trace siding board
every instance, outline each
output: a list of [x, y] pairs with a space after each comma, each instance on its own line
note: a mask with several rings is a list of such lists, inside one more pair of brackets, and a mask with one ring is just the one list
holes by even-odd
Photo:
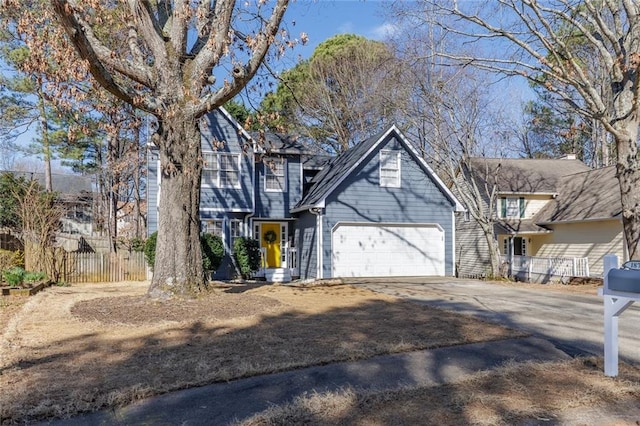
[[[454, 247], [452, 215], [453, 205], [432, 179], [419, 165], [407, 150], [393, 137], [381, 145], [349, 176], [327, 198], [323, 226], [323, 272], [325, 277], [331, 277], [331, 232], [336, 223], [343, 221], [348, 222], [434, 223], [438, 223], [445, 231], [445, 275], [453, 275], [454, 267], [452, 260]], [[379, 187], [379, 149], [401, 150], [401, 188]]]

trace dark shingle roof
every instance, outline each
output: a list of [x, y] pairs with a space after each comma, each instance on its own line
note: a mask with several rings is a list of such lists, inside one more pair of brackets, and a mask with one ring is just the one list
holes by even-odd
[[310, 189], [303, 199], [291, 210], [294, 212], [315, 207], [327, 197], [360, 162], [364, 160], [371, 149], [375, 148], [376, 145], [386, 140], [386, 136], [392, 133], [397, 135], [398, 139], [422, 166], [426, 173], [430, 173], [436, 184], [447, 198], [449, 198], [455, 206], [456, 212], [465, 210], [457, 199], [413, 148], [404, 138], [394, 124], [385, 130], [380, 132], [357, 144], [353, 147], [334, 158], [313, 178]]
[[372, 146], [382, 138], [389, 130], [389, 128], [357, 144], [352, 148], [344, 152], [326, 164], [322, 170], [311, 181], [312, 185], [305, 197], [294, 207], [294, 211], [303, 209], [315, 205], [325, 198], [338, 182], [343, 179], [343, 176], [363, 158]]
[[306, 152], [306, 147], [293, 136], [285, 135], [267, 131], [261, 134], [256, 132], [252, 133], [251, 136], [258, 144], [258, 150], [263, 150], [268, 154], [270, 153], [283, 154], [302, 154]]
[[503, 231], [510, 234], [522, 234], [543, 233], [547, 233], [551, 231], [538, 225], [531, 219], [526, 219], [516, 220], [510, 219], [508, 220], [500, 219], [496, 221], [496, 225], [500, 226]]
[[497, 158], [474, 158], [470, 160], [472, 168], [476, 171], [476, 177], [485, 176], [489, 179], [496, 179], [498, 192], [505, 193], [553, 193], [560, 192], [560, 183], [563, 176], [590, 170], [588, 166], [578, 160], [560, 159], [519, 159]]
[[[72, 195], [86, 193], [91, 193], [93, 189], [91, 176], [52, 173], [52, 190], [61, 194]], [[5, 173], [11, 173], [17, 177], [22, 177], [28, 181], [34, 180], [44, 187], [45, 183], [45, 174], [40, 172], [20, 172], [8, 171]]]
[[612, 166], [564, 176], [560, 183], [561, 190], [556, 199], [550, 202], [538, 213], [534, 219], [538, 223], [543, 223], [605, 219], [617, 217], [622, 213], [621, 200], [619, 186], [616, 176], [616, 166]]

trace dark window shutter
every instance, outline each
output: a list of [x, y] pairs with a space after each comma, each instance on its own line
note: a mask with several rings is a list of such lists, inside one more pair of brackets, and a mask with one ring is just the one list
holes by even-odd
[[502, 197], [500, 200], [501, 204], [501, 216], [502, 218], [506, 218], [507, 212], [507, 206], [506, 197]]
[[525, 214], [525, 201], [524, 197], [520, 197], [519, 199], [520, 217], [520, 218], [524, 218]]

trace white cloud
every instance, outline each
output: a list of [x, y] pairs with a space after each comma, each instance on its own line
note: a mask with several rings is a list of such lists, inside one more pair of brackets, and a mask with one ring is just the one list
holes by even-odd
[[343, 23], [337, 28], [339, 34], [352, 33], [356, 32], [355, 31], [353, 22], [349, 21]]
[[394, 35], [399, 29], [396, 25], [389, 23], [384, 23], [374, 28], [370, 32], [371, 38], [379, 40], [387, 38]]

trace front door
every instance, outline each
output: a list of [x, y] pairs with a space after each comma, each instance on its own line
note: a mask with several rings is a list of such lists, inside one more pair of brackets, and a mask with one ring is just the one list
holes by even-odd
[[261, 246], [266, 249], [266, 260], [268, 268], [279, 268], [281, 265], [281, 225], [278, 223], [262, 223], [261, 228]]

